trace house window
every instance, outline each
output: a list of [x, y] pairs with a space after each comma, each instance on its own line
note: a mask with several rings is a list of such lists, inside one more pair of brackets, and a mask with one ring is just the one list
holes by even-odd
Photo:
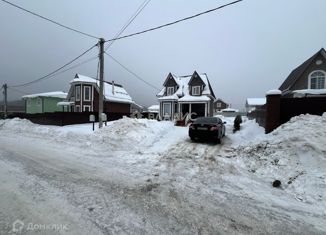
[[91, 106], [87, 105], [84, 105], [83, 107], [83, 111], [86, 112], [90, 112], [91, 110]]
[[75, 93], [76, 101], [80, 101], [80, 94], [81, 90], [80, 92], [80, 86], [75, 86]]
[[27, 106], [30, 106], [31, 104], [31, 99], [27, 99]]
[[90, 101], [91, 99], [91, 87], [89, 86], [84, 86], [84, 94], [83, 98], [84, 96], [84, 101]]
[[38, 97], [36, 100], [36, 105], [39, 106], [42, 104], [42, 99]]
[[192, 95], [200, 95], [200, 86], [193, 86], [192, 89]]
[[173, 95], [174, 93], [174, 87], [167, 87], [167, 93], [168, 97], [169, 95]]
[[222, 106], [220, 102], [217, 102], [216, 105], [217, 108], [221, 108], [221, 106]]
[[81, 106], [77, 105], [75, 107], [75, 112], [80, 112], [80, 107]]
[[171, 107], [171, 103], [163, 103], [163, 116], [166, 117], [170, 118], [172, 113]]
[[324, 89], [325, 87], [325, 72], [320, 71], [316, 71], [312, 73], [311, 72], [309, 83], [310, 81], [310, 89]]

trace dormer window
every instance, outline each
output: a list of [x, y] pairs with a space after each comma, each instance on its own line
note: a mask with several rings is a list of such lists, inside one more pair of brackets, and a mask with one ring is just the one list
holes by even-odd
[[195, 95], [200, 95], [201, 89], [201, 87], [199, 86], [193, 86], [192, 89], [192, 95], [197, 96]]
[[167, 87], [167, 93], [168, 97], [169, 95], [173, 95], [174, 93], [174, 87]]
[[324, 89], [325, 87], [325, 72], [321, 71], [315, 71], [311, 73], [309, 77], [309, 88], [312, 89]]

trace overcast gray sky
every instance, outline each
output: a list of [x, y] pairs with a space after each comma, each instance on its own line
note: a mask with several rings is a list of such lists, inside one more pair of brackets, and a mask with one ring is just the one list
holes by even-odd
[[[191, 75], [195, 69], [200, 73], [207, 73], [216, 96], [223, 99], [234, 107], [242, 108], [247, 97], [263, 97], [267, 90], [278, 88], [282, 82], [293, 69], [321, 48], [326, 46], [326, 0], [246, 0], [233, 6], [166, 28], [115, 42], [108, 52], [113, 56], [144, 79], [160, 88], [169, 72], [179, 75]], [[1, 45], [0, 50], [0, 85], [6, 82], [10, 86], [33, 80], [52, 71], [72, 59], [98, 41], [64, 29], [0, 2]], [[106, 39], [112, 38], [144, 0], [72, 0], [68, 1], [62, 0], [51, 1], [39, 0], [9, 0], [12, 2], [56, 21]], [[230, 2], [219, 0], [152, 0], [143, 11], [123, 34], [132, 33], [182, 18]], [[105, 56], [105, 80], [113, 80], [123, 85], [137, 103], [144, 105], [157, 104], [156, 90], [138, 80], [109, 58]], [[59, 90], [67, 91], [75, 73], [79, 73], [90, 76], [96, 76], [97, 60], [47, 80], [19, 89], [27, 93], [35, 93]], [[22, 95], [10, 90], [9, 99], [19, 99]], [[79, 60], [80, 62], [96, 55], [96, 49]]]

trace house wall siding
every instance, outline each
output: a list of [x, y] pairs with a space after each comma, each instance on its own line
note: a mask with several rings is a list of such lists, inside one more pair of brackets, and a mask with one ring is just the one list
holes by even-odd
[[108, 112], [121, 113], [130, 113], [130, 104], [124, 103], [109, 102], [105, 102], [104, 105], [104, 112]]
[[57, 106], [57, 103], [61, 101], [63, 101], [63, 99], [57, 98], [47, 97], [43, 97], [43, 112], [57, 112], [62, 111], [62, 107], [61, 106]]
[[35, 97], [36, 98], [27, 98], [26, 101], [26, 113], [31, 114], [38, 113], [42, 113], [42, 100], [40, 105], [39, 103], [39, 105], [38, 106], [37, 101], [39, 98]]
[[190, 82], [189, 85], [189, 90], [190, 88], [189, 93], [190, 95], [194, 95], [192, 93], [192, 87], [195, 86], [199, 86], [201, 87], [200, 94], [201, 96], [202, 94], [202, 90], [203, 92], [202, 86], [205, 85], [201, 78], [198, 75], [197, 77], [193, 77]]
[[[309, 67], [306, 70], [293, 85], [293, 86], [289, 89], [293, 91], [294, 90], [306, 89], [310, 88], [308, 86], [309, 74], [314, 71], [317, 70], [322, 70], [326, 72], [326, 62], [325, 58], [321, 55], [318, 55], [313, 61]], [[321, 65], [317, 65], [316, 62], [318, 60], [324, 61], [323, 62]]]

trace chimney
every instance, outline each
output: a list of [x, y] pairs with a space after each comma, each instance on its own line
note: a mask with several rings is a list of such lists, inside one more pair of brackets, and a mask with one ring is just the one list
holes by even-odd
[[113, 96], [115, 91], [114, 90], [114, 81], [112, 81], [112, 92]]

